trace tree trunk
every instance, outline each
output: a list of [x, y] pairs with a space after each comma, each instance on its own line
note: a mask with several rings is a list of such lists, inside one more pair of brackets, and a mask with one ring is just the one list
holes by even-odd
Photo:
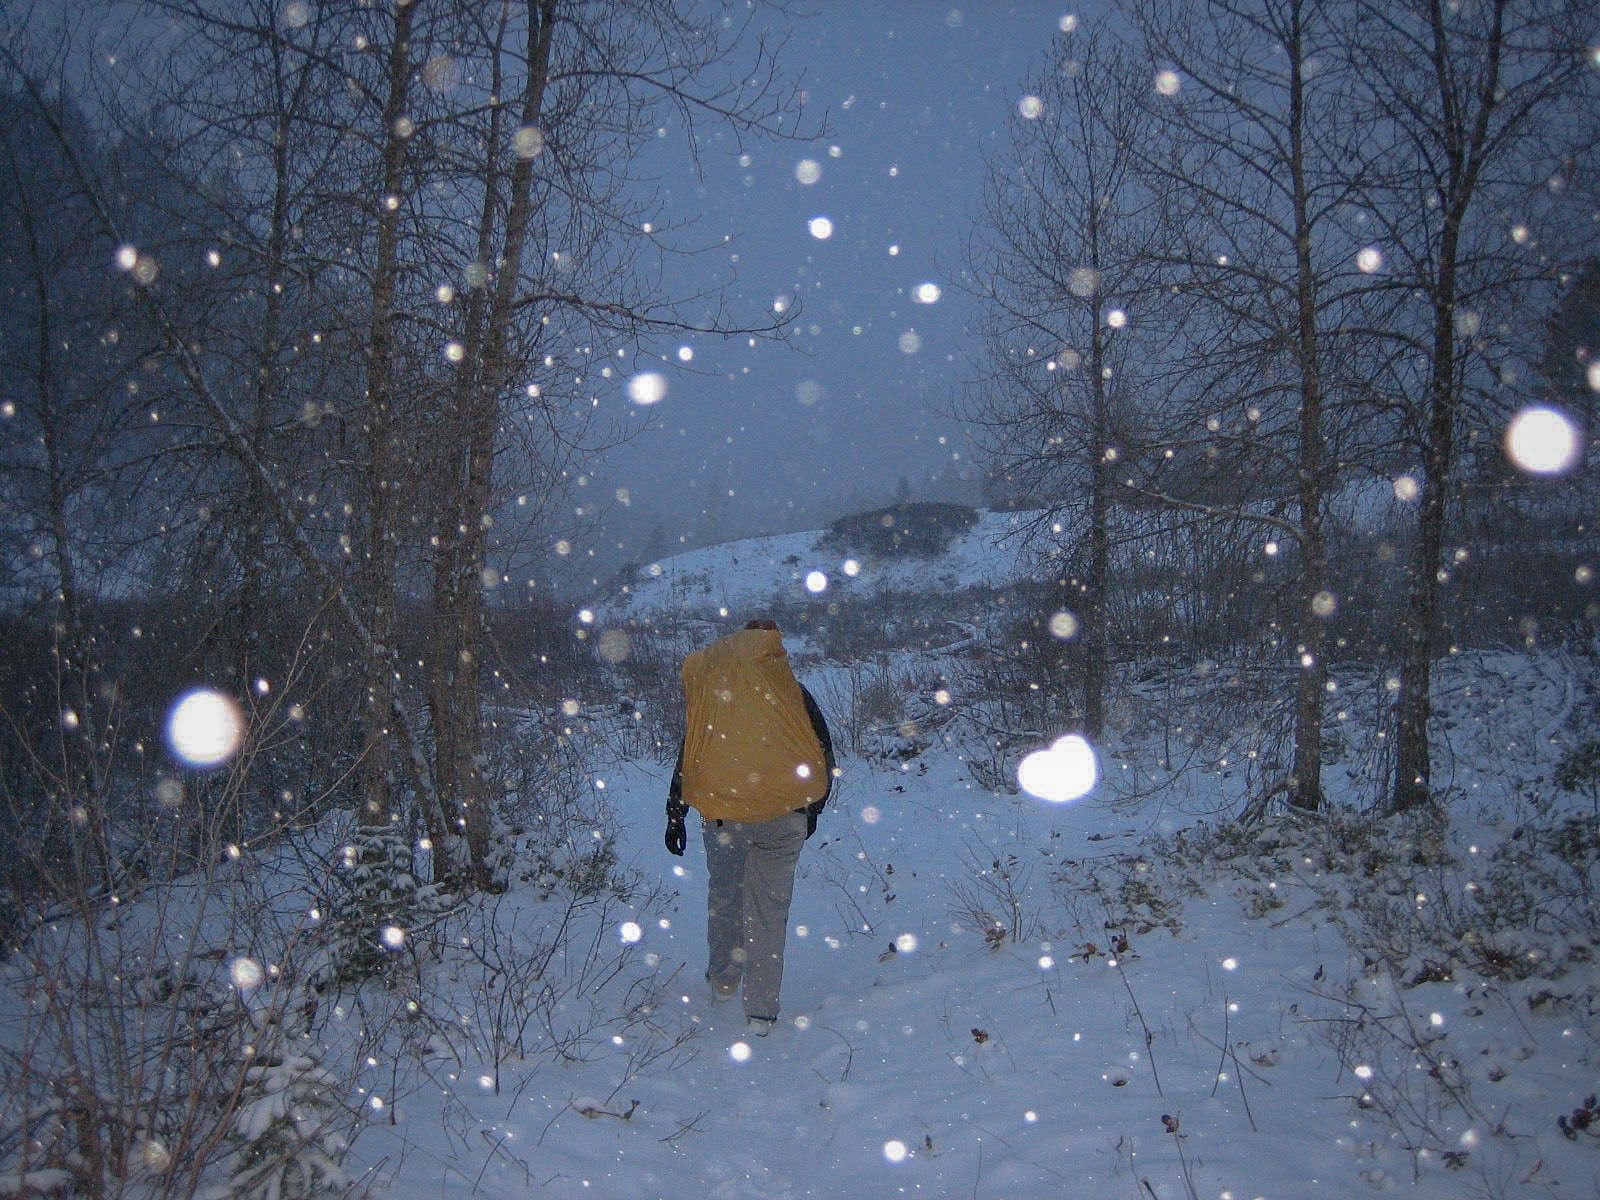
[[[1105, 696], [1109, 672], [1109, 651], [1106, 625], [1107, 597], [1110, 579], [1110, 541], [1109, 530], [1112, 463], [1107, 457], [1110, 435], [1104, 372], [1105, 346], [1097, 315], [1091, 345], [1092, 414], [1090, 457], [1089, 551], [1086, 575], [1087, 595], [1083, 608], [1084, 680], [1084, 733], [1097, 746], [1103, 737], [1105, 725]], [[1097, 226], [1093, 235], [1096, 256], [1095, 265], [1099, 270]]]
[[[1431, 713], [1431, 670], [1441, 624], [1441, 574], [1448, 505], [1448, 492], [1455, 469], [1455, 430], [1457, 399], [1453, 383], [1455, 355], [1453, 334], [1455, 275], [1452, 262], [1441, 272], [1439, 311], [1436, 315], [1429, 395], [1429, 411], [1423, 453], [1423, 476], [1417, 534], [1410, 571], [1410, 604], [1406, 619], [1396, 723], [1395, 773], [1390, 800], [1390, 810], [1403, 813], [1431, 802], [1431, 751], [1429, 733]], [[1454, 235], [1445, 238], [1453, 260]]]
[[1323, 530], [1324, 491], [1323, 396], [1311, 219], [1309, 215], [1306, 154], [1305, 148], [1304, 71], [1305, 51], [1298, 38], [1300, 13], [1297, 7], [1294, 18], [1295, 43], [1291, 51], [1290, 151], [1296, 242], [1297, 359], [1301, 379], [1297, 465], [1300, 526], [1300, 580], [1297, 621], [1299, 646], [1294, 725], [1294, 764], [1289, 787], [1289, 804], [1305, 812], [1321, 808], [1322, 725], [1327, 679], [1325, 656], [1325, 582], [1327, 569]]
[[1105, 699], [1110, 673], [1110, 654], [1107, 624], [1107, 595], [1110, 577], [1110, 466], [1102, 454], [1091, 475], [1090, 532], [1090, 551], [1087, 578], [1089, 593], [1084, 609], [1085, 677], [1084, 731], [1090, 741], [1098, 744], [1104, 736], [1106, 722]]
[[[430, 702], [434, 716], [437, 772], [443, 804], [466, 842], [463, 866], [480, 889], [497, 890], [505, 885], [495, 867], [495, 811], [482, 770], [481, 668], [484, 639], [484, 583], [493, 500], [493, 461], [501, 414], [501, 396], [509, 375], [508, 340], [532, 210], [532, 156], [519, 155], [509, 174], [509, 198], [502, 238], [498, 236], [501, 186], [506, 179], [497, 156], [504, 141], [496, 109], [484, 171], [484, 200], [480, 217], [478, 254], [483, 265], [494, 267], [491, 282], [469, 293], [463, 341], [467, 351], [458, 378], [447, 458], [446, 493], [435, 572]], [[529, 70], [518, 115], [519, 128], [536, 128], [543, 109], [557, 0], [528, 0]]]
[[[394, 38], [389, 50], [388, 90], [383, 115], [383, 179], [377, 207], [376, 259], [373, 276], [367, 371], [367, 459], [365, 475], [367, 518], [363, 589], [370, 640], [364, 651], [363, 765], [360, 822], [371, 825], [388, 824], [394, 807], [391, 720], [398, 694], [395, 676], [396, 592], [398, 543], [397, 513], [398, 469], [395, 423], [394, 306], [397, 286], [400, 207], [387, 201], [401, 196], [407, 146], [395, 127], [405, 111], [411, 71], [409, 39], [415, 4], [396, 6]], [[449, 835], [437, 813], [424, 813], [429, 832], [441, 846]]]
[[1456, 92], [1456, 73], [1462, 69], [1450, 45], [1450, 18], [1440, 0], [1430, 0], [1428, 14], [1433, 44], [1431, 66], [1435, 74], [1445, 155], [1445, 174], [1440, 186], [1443, 208], [1436, 276], [1431, 289], [1434, 322], [1429, 367], [1428, 408], [1422, 449], [1423, 481], [1416, 542], [1410, 572], [1411, 609], [1407, 619], [1397, 718], [1395, 775], [1390, 798], [1391, 811], [1408, 811], [1432, 802], [1429, 724], [1431, 713], [1431, 670], [1442, 622], [1443, 557], [1450, 497], [1456, 470], [1456, 427], [1461, 403], [1455, 332], [1461, 285], [1461, 238], [1469, 210], [1476, 196], [1486, 157], [1493, 153], [1488, 131], [1498, 103], [1507, 0], [1493, 0], [1489, 7], [1489, 29], [1480, 42], [1483, 73], [1467, 105]]

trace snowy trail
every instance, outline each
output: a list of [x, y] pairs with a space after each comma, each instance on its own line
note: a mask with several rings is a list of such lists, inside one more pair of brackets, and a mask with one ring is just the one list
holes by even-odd
[[[1076, 945], [1044, 937], [992, 951], [975, 932], [952, 926], [949, 882], [964, 875], [963, 853], [976, 842], [1033, 866], [1026, 901], [1041, 919], [1061, 922], [1046, 885], [1050, 863], [1106, 850], [1089, 835], [1116, 823], [1102, 807], [1051, 808], [969, 788], [953, 760], [920, 777], [856, 765], [801, 863], [792, 915], [782, 1023], [768, 1038], [750, 1036], [737, 1001], [713, 1003], [703, 985], [703, 863], [694, 837], [681, 864], [658, 847], [665, 781], [639, 766], [606, 781], [641, 867], [678, 875], [680, 897], [668, 929], [651, 929], [644, 943], [679, 971], [673, 1001], [698, 1035], [679, 1054], [627, 1081], [612, 1107], [638, 1106], [630, 1120], [588, 1119], [572, 1109], [576, 1097], [606, 1094], [604, 1064], [569, 1081], [538, 1079], [507, 1126], [547, 1196], [762, 1198], [910, 1195], [988, 1197], [1136, 1194], [1146, 1180], [1159, 1199], [1187, 1196], [1186, 1172], [1202, 1196], [1347, 1197], [1358, 1165], [1380, 1189], [1401, 1167], [1328, 1127], [1328, 1097], [1341, 1093], [1334, 1058], [1285, 1012], [1254, 997], [1282, 991], [1284, 962], [1305, 977], [1344, 952], [1333, 935], [1246, 924], [1231, 903], [1206, 907], [1176, 940], [1159, 931], [1137, 939], [1121, 968], [1071, 957]], [[526, 1195], [525, 1171], [491, 1164], [478, 1184], [486, 1196]], [[1277, 1089], [1291, 1073], [1315, 1076], [1319, 1085]], [[1129, 993], [1151, 1028], [1150, 1050]], [[1249, 1071], [1242, 1092], [1232, 1062]], [[1181, 1141], [1161, 1120], [1176, 1115]], [[1221, 1061], [1225, 1036], [1235, 1057]]]
[[[950, 931], [945, 879], [961, 869], [952, 830], [989, 815], [944, 813], [933, 804], [943, 789], [913, 787], [887, 773], [845, 786], [802, 859], [792, 914], [784, 993], [785, 1019], [769, 1038], [750, 1036], [737, 1002], [714, 1003], [699, 982], [704, 956], [703, 866], [694, 839], [682, 865], [679, 907], [654, 948], [684, 962], [680, 1005], [699, 1031], [694, 1060], [664, 1077], [638, 1081], [629, 1091], [658, 1139], [690, 1126], [661, 1162], [632, 1179], [576, 1180], [575, 1196], [614, 1187], [618, 1196], [662, 1186], [663, 1172], [689, 1177], [711, 1197], [856, 1195], [906, 1185], [940, 1195], [947, 1169], [970, 1157], [968, 1189], [980, 1171], [1012, 1195], [1019, 1176], [1071, 1178], [1064, 1165], [1024, 1161], [1043, 1148], [1026, 1145], [1039, 1110], [1048, 1108], [1056, 1080], [1038, 1075], [1017, 1085], [1004, 1114], [990, 1112], [996, 1080], [1017, 1076], [1019, 1063], [1003, 1031], [1019, 993], [1031, 992], [1041, 1008], [1050, 983], [1034, 969], [996, 992], [993, 957], [975, 935]], [[648, 859], [661, 814], [650, 780], [611, 789]], [[619, 1172], [627, 1158], [625, 1128], [615, 1146]], [[955, 1149], [964, 1139], [983, 1149], [972, 1155]]]

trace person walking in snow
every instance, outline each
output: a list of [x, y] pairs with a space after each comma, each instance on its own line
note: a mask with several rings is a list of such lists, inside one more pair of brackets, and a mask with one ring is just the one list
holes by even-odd
[[777, 626], [771, 620], [756, 620], [687, 657], [682, 668], [686, 710], [685, 730], [667, 799], [665, 845], [671, 854], [682, 856], [687, 844], [685, 817], [690, 806], [700, 813], [708, 876], [707, 930], [710, 957], [705, 977], [716, 999], [731, 998], [743, 986], [744, 1012], [754, 1031], [765, 1036], [777, 1021], [788, 917], [797, 860], [831, 794], [836, 766], [830, 733], [816, 701], [793, 675]]

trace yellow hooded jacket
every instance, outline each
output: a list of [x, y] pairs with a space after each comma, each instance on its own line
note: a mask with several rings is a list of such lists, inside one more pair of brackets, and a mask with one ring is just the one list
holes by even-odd
[[682, 763], [682, 798], [706, 819], [763, 822], [808, 805], [826, 795], [830, 784], [823, 748], [809, 718], [798, 681], [794, 677], [778, 630], [746, 629], [730, 634], [686, 658], [682, 672], [686, 704], [686, 727]]

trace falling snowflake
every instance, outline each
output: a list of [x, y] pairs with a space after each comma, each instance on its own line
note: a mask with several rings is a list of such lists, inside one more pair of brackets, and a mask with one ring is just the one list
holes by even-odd
[[1519, 469], [1533, 475], [1554, 475], [1566, 472], [1576, 464], [1581, 450], [1581, 440], [1573, 423], [1565, 414], [1553, 408], [1534, 406], [1521, 410], [1513, 419], [1506, 430], [1505, 445], [1507, 455]]
[[193, 767], [208, 768], [222, 765], [236, 754], [243, 740], [244, 718], [236, 702], [230, 697], [214, 689], [200, 688], [187, 693], [172, 709], [167, 722], [167, 735], [169, 746], [176, 757]]
[[668, 388], [666, 379], [660, 372], [646, 371], [633, 376], [627, 384], [627, 393], [630, 400], [639, 406], [648, 406], [656, 404], [666, 396]]
[[1080, 625], [1078, 618], [1069, 611], [1062, 610], [1053, 614], [1049, 621], [1049, 629], [1052, 636], [1062, 640], [1069, 640], [1075, 637], [1079, 631]]
[[1026, 793], [1054, 803], [1065, 803], [1081, 798], [1093, 789], [1099, 778], [1098, 761], [1093, 747], [1081, 735], [1069, 734], [1055, 741], [1048, 749], [1036, 751], [1024, 757], [1018, 767], [1018, 783]]
[[546, 140], [542, 131], [534, 126], [525, 126], [518, 129], [513, 136], [512, 141], [513, 152], [521, 159], [530, 160], [542, 153], [546, 145]]

